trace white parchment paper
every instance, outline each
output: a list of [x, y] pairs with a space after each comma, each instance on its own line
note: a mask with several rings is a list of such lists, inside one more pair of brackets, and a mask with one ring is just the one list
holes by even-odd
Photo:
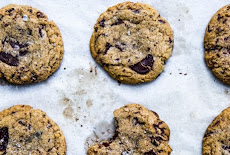
[[122, 84], [119, 86], [117, 82], [109, 77], [95, 62], [92, 58], [89, 49], [89, 40], [93, 31], [93, 27], [99, 15], [109, 7], [125, 0], [0, 0], [0, 7], [13, 3], [30, 5], [43, 11], [52, 20], [59, 26], [64, 40], [65, 47], [64, 60], [59, 70], [45, 82], [24, 86], [13, 86], [8, 84], [3, 81], [0, 82], [0, 110], [2, 110], [16, 104], [27, 104], [45, 111], [60, 127], [63, 131], [67, 142], [67, 155], [84, 155], [89, 144], [97, 140], [103, 140], [113, 135], [113, 116], [112, 112], [117, 108], [130, 103], [138, 103], [143, 105], [152, 110], [156, 111], [160, 116], [169, 126], [171, 130], [170, 144], [173, 150], [172, 155], [198, 155], [202, 153], [202, 138], [207, 127], [211, 122], [221, 111], [230, 106], [230, 87], [223, 84], [213, 76], [209, 69], [205, 65], [203, 57], [203, 38], [206, 27], [210, 19], [217, 10], [230, 2], [229, 0], [143, 0], [139, 1], [151, 5], [158, 10], [163, 17], [168, 20], [174, 32], [175, 45], [173, 53], [166, 66], [165, 70], [157, 80], [153, 82], [136, 86], [130, 86]]

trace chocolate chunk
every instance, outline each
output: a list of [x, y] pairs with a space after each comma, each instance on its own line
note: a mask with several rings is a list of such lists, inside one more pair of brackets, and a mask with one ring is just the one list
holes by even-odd
[[105, 27], [105, 19], [102, 19], [99, 23], [99, 24], [101, 27]]
[[209, 24], [207, 30], [208, 28], [208, 32], [212, 32], [212, 29], [211, 31]]
[[42, 132], [36, 132], [35, 134], [34, 132], [34, 137], [38, 138], [39, 140], [41, 138]]
[[24, 51], [19, 51], [19, 56], [24, 56], [29, 52], [26, 50], [22, 50]]
[[12, 48], [18, 48], [16, 47], [23, 48], [30, 46], [26, 43], [24, 44], [20, 44], [19, 42], [12, 41], [9, 41], [9, 45], [10, 44]]
[[15, 10], [14, 9], [14, 8], [12, 8], [7, 11], [10, 13]]
[[2, 19], [4, 16], [0, 14], [0, 21], [2, 21]]
[[2, 127], [4, 128], [0, 128], [0, 151], [5, 151], [7, 147], [9, 139], [9, 136], [8, 127]]
[[151, 111], [155, 116], [159, 118], [159, 115], [155, 112], [151, 110]]
[[36, 13], [38, 19], [39, 18], [44, 18], [46, 16], [41, 12], [40, 11]]
[[40, 27], [39, 29], [39, 34], [42, 39], [43, 36], [42, 29]]
[[114, 60], [118, 61], [121, 60], [119, 59], [121, 58], [118, 58]]
[[140, 120], [136, 117], [134, 117], [133, 122], [133, 124], [134, 126], [138, 124], [141, 125], [145, 125], [145, 122], [138, 121]]
[[139, 15], [140, 11], [141, 10], [130, 8], [127, 9], [134, 11], [132, 12], [137, 13], [138, 13]]
[[159, 146], [160, 142], [163, 141], [163, 138], [159, 137], [151, 137], [150, 140], [151, 138], [151, 143], [155, 146]]
[[220, 122], [221, 121], [218, 121], [214, 123], [213, 126], [213, 127], [218, 125]]
[[106, 54], [108, 50], [112, 47], [113, 47], [110, 43], [106, 43], [106, 47], [105, 54]]
[[27, 128], [29, 130], [31, 130], [31, 124], [29, 124]]
[[53, 149], [51, 148], [47, 150], [49, 151], [47, 152], [49, 152]]
[[31, 78], [32, 81], [36, 81], [38, 78], [38, 76], [37, 75], [33, 73], [33, 74]]
[[152, 150], [148, 152], [143, 153], [145, 154], [143, 155], [156, 155], [156, 153]]
[[19, 47], [17, 43], [12, 41], [10, 41], [9, 44], [10, 44], [12, 48], [16, 48], [17, 45]]
[[28, 29], [27, 33], [28, 35], [32, 35], [32, 30], [30, 29]]
[[119, 45], [115, 45], [115, 47], [121, 51], [123, 51], [121, 47]]
[[205, 133], [204, 137], [207, 137], [215, 133], [211, 131], [206, 133]]
[[225, 146], [225, 145], [221, 147], [225, 150], [229, 150], [230, 152], [230, 146]]
[[116, 25], [120, 25], [120, 24], [124, 23], [122, 19], [119, 18], [116, 22], [111, 25], [112, 26]]
[[18, 123], [23, 126], [26, 126], [26, 124], [21, 121], [18, 122]]
[[165, 24], [166, 22], [165, 21], [160, 19], [159, 21], [158, 19], [159, 22]]
[[6, 36], [2, 41], [2, 42], [3, 47], [6, 41]]
[[140, 13], [140, 10], [134, 10], [135, 13]]
[[112, 140], [114, 140], [118, 137], [118, 133], [117, 130], [112, 138]]
[[26, 43], [24, 44], [19, 44], [20, 49], [21, 48], [24, 48], [29, 46], [30, 45]]
[[5, 52], [0, 52], [0, 61], [1, 61], [11, 66], [18, 66], [19, 61], [17, 57], [15, 57], [9, 53]]
[[169, 38], [169, 43], [171, 44], [173, 42], [171, 38]]
[[154, 146], [158, 147], [156, 146], [160, 146], [159, 145], [156, 140], [152, 139], [154, 140], [151, 140], [151, 142]]
[[163, 141], [163, 138], [161, 137], [156, 137], [154, 138], [158, 141]]
[[152, 69], [154, 61], [153, 58], [154, 57], [150, 54], [148, 54], [146, 58], [145, 58], [140, 62], [134, 65], [130, 66], [130, 68], [140, 74], [145, 74], [147, 73]]
[[219, 26], [216, 30], [218, 34], [219, 33], [223, 31], [223, 28], [222, 30]]
[[222, 17], [219, 13], [217, 19], [219, 22], [223, 17], [223, 15]]
[[106, 147], [107, 147], [111, 144], [107, 142], [103, 142], [102, 145]]

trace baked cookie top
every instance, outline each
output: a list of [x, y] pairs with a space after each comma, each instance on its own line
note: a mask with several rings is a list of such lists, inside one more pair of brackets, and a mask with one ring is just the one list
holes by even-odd
[[157, 78], [163, 70], [166, 62], [172, 53], [173, 47], [173, 32], [168, 22], [160, 16], [160, 14], [152, 7], [146, 4], [140, 3], [124, 2], [111, 7], [105, 12], [100, 15], [95, 26], [90, 42], [91, 53], [94, 59], [115, 79], [123, 83], [130, 84], [134, 84], [151, 81]]
[[170, 135], [170, 130], [166, 123], [161, 120], [156, 112], [151, 111], [140, 105], [136, 104], [131, 104], [123, 107], [119, 109], [114, 111], [115, 123], [115, 133], [114, 137], [110, 140], [101, 142], [100, 144], [96, 144], [92, 146], [88, 149], [88, 155], [168, 155], [171, 153], [171, 149], [168, 143]]
[[218, 78], [222, 81], [227, 84], [230, 84], [230, 32], [230, 5], [227, 5], [220, 9], [212, 18], [207, 27], [204, 39], [205, 55], [205, 60], [207, 64], [207, 65]]
[[0, 155], [7, 154], [14, 154], [16, 153], [22, 155], [58, 155], [56, 154], [62, 155], [66, 155], [66, 144], [65, 139], [61, 131], [55, 122], [52, 121], [45, 113], [38, 109], [34, 110], [32, 107], [23, 105], [18, 105], [12, 107], [8, 109], [3, 110], [0, 114]]
[[8, 81], [15, 84], [23, 84], [42, 81], [46, 79], [59, 68], [63, 56], [64, 48], [62, 38], [60, 32], [58, 28], [54, 22], [48, 20], [47, 16], [42, 12], [36, 9], [29, 6], [23, 5], [9, 5], [0, 9], [0, 78], [4, 78]]
[[209, 126], [207, 129], [203, 139], [203, 155], [229, 155], [230, 153], [230, 108], [226, 108], [221, 114], [217, 116]]

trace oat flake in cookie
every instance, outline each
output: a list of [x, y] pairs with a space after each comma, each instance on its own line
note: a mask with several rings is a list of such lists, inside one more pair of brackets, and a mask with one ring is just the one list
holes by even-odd
[[58, 28], [54, 22], [48, 20], [47, 16], [42, 12], [36, 9], [29, 6], [21, 5], [9, 5], [5, 7], [0, 9], [0, 78], [4, 78], [8, 81], [14, 84], [23, 84], [43, 81], [46, 79], [58, 69], [62, 60], [64, 50], [62, 38], [60, 32]]
[[140, 105], [135, 104], [131, 104], [123, 107], [119, 109], [114, 111], [115, 123], [116, 128], [114, 137], [110, 140], [101, 142], [100, 144], [96, 144], [92, 146], [88, 149], [88, 155], [168, 155], [171, 153], [171, 149], [168, 143], [170, 135], [170, 130], [166, 123], [161, 120], [156, 112], [151, 111]]
[[158, 12], [150, 6], [145, 4], [139, 3], [125, 2], [111, 7], [105, 12], [100, 15], [94, 28], [94, 31], [90, 41], [90, 47], [92, 56], [111, 76], [122, 83], [131, 84], [135, 84], [152, 81], [157, 78], [164, 69], [165, 64], [172, 52], [173, 48], [173, 32], [168, 22], [160, 16]]
[[220, 9], [212, 18], [207, 27], [204, 40], [205, 54], [205, 60], [207, 65], [218, 78], [225, 83], [230, 85], [230, 5], [227, 5]]
[[52, 121], [45, 113], [38, 109], [34, 110], [31, 106], [18, 105], [12, 107], [8, 109], [3, 110], [0, 114], [0, 153], [1, 155], [5, 154], [10, 155], [16, 154], [23, 155], [66, 155], [66, 143], [63, 134], [55, 122]]
[[230, 108], [226, 108], [221, 114], [217, 116], [209, 126], [207, 129], [203, 139], [203, 155], [229, 155], [230, 153]]

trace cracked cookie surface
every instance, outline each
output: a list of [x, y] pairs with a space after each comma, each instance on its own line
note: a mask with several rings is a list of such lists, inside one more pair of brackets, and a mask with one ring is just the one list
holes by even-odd
[[205, 55], [205, 60], [208, 67], [212, 70], [213, 74], [226, 84], [230, 85], [230, 34], [230, 5], [229, 5], [222, 7], [212, 18], [207, 27], [204, 39]]
[[112, 77], [120, 82], [128, 84], [135, 84], [152, 81], [157, 78], [164, 69], [165, 64], [171, 55], [173, 48], [173, 32], [168, 22], [160, 16], [160, 14], [152, 7], [146, 4], [140, 3], [124, 2], [111, 7], [105, 12], [100, 15], [95, 26], [90, 42], [90, 49], [93, 57], [109, 74]]
[[226, 108], [222, 113], [217, 116], [209, 126], [207, 129], [203, 139], [203, 155], [229, 155], [230, 153], [230, 108]]
[[23, 105], [17, 105], [7, 109], [3, 110], [0, 114], [0, 155], [11, 155], [15, 154], [26, 155], [24, 154], [31, 155], [58, 155], [56, 154], [62, 155], [66, 155], [66, 144], [65, 139], [61, 131], [55, 122], [52, 121], [47, 115], [47, 114], [36, 108], [36, 110], [29, 106]]
[[168, 143], [170, 135], [170, 130], [166, 123], [161, 120], [156, 112], [151, 111], [140, 105], [136, 104], [130, 104], [114, 111], [115, 123], [115, 134], [111, 140], [101, 142], [100, 144], [96, 144], [92, 146], [88, 149], [88, 155], [168, 155], [171, 153], [171, 149]]
[[48, 20], [47, 16], [42, 12], [36, 9], [29, 6], [23, 5], [16, 5], [12, 4], [7, 6], [0, 9], [0, 78], [4, 78], [8, 81], [14, 84], [24, 84], [43, 81], [45, 80], [58, 69], [62, 60], [64, 49], [62, 38], [60, 32], [58, 28], [54, 22]]

